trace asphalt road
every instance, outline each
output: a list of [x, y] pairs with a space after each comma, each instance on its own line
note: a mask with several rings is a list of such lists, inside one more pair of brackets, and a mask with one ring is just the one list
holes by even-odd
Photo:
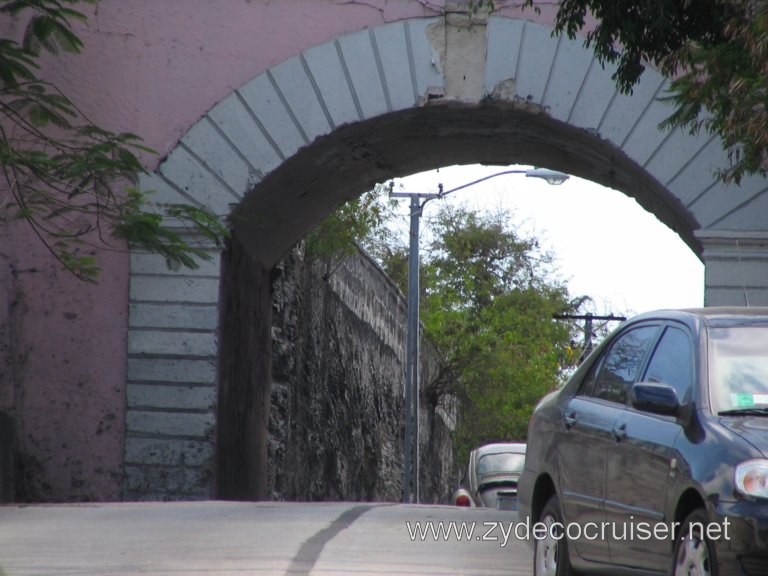
[[[518, 519], [515, 513], [441, 506], [351, 503], [240, 503], [212, 501], [175, 503], [132, 503], [55, 506], [0, 507], [0, 576], [105, 576], [141, 574], [158, 576], [289, 575], [381, 575], [386, 574], [427, 575], [518, 576], [531, 574], [532, 551], [513, 533]], [[520, 537], [524, 529], [517, 524]]]

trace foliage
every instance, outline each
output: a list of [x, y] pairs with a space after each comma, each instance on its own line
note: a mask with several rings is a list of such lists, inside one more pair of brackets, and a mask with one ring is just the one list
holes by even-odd
[[[152, 204], [144, 193], [134, 188], [143, 169], [137, 154], [151, 152], [134, 133], [112, 133], [92, 123], [65, 94], [38, 76], [42, 54], [79, 53], [82, 44], [71, 23], [85, 21], [87, 16], [73, 8], [79, 4], [95, 4], [97, 0], [14, 0], [0, 3], [0, 13], [6, 18], [27, 19], [21, 43], [9, 38], [0, 38], [0, 163], [5, 197], [0, 205], [0, 218], [6, 223], [14, 219], [26, 219], [36, 235], [65, 268], [83, 280], [95, 280], [99, 272], [95, 255], [96, 249], [115, 249], [110, 239], [127, 240], [130, 244], [164, 255], [170, 267], [197, 267], [197, 258], [209, 258], [206, 252], [188, 243], [180, 229], [188, 229], [219, 246], [226, 230], [220, 221], [206, 209], [180, 204]], [[175, 228], [168, 225], [168, 218], [176, 223]]]
[[306, 239], [306, 251], [309, 258], [323, 260], [326, 267], [325, 275], [326, 279], [335, 271], [344, 259], [354, 253], [359, 245], [375, 256], [382, 250], [386, 250], [392, 243], [391, 231], [384, 224], [392, 218], [395, 202], [386, 196], [387, 188], [383, 185], [377, 184], [374, 189], [353, 200], [347, 202], [325, 219], [319, 225]]
[[430, 224], [435, 239], [425, 251], [422, 285], [423, 289], [421, 318], [427, 332], [441, 351], [444, 361], [440, 377], [429, 386], [431, 395], [447, 393], [458, 396], [462, 407], [457, 439], [461, 454], [488, 441], [525, 439], [530, 412], [541, 397], [558, 386], [562, 369], [574, 360], [568, 348], [572, 337], [570, 325], [553, 320], [553, 315], [576, 310], [578, 303], [569, 298], [566, 288], [553, 278], [551, 256], [542, 253], [535, 238], [519, 238], [505, 212], [487, 215], [462, 208], [443, 208]]
[[409, 246], [405, 243], [395, 243], [397, 242], [378, 247], [375, 257], [387, 276], [398, 286], [405, 296], [408, 292], [409, 258]]
[[[458, 398], [460, 412], [457, 444], [462, 458], [472, 448], [489, 441], [526, 439], [528, 419], [534, 406], [544, 394], [560, 385], [567, 372], [579, 359], [578, 346], [583, 338], [580, 325], [552, 319], [555, 315], [577, 312], [589, 299], [570, 299], [565, 287], [555, 279], [551, 255], [542, 252], [535, 238], [521, 238], [515, 231], [508, 214], [501, 212], [487, 215], [462, 208], [445, 207], [425, 225], [433, 239], [430, 243], [422, 236], [420, 313], [426, 334], [439, 349], [442, 358], [439, 374], [433, 381], [422, 383], [431, 402], [436, 405], [443, 396]], [[385, 188], [377, 186], [375, 190], [346, 205], [324, 222], [307, 240], [308, 251], [337, 263], [354, 249], [354, 243], [362, 244], [403, 292], [407, 294], [409, 250], [405, 239], [390, 231], [394, 214], [392, 202], [383, 199]]]
[[618, 63], [614, 78], [622, 92], [629, 92], [638, 81], [645, 68], [644, 61], [650, 62], [669, 74], [675, 71], [664, 67], [668, 55], [680, 49], [692, 39], [707, 44], [717, 43], [723, 40], [721, 25], [724, 13], [722, 0], [700, 0], [696, 2], [673, 0], [562, 0], [556, 17], [555, 28], [558, 33], [565, 31], [572, 39], [585, 25], [587, 16], [591, 13], [598, 21], [594, 29], [587, 32], [585, 46], [594, 46], [594, 52], [601, 63]]
[[491, 13], [495, 11], [495, 4], [494, 0], [471, 0], [466, 4], [472, 14], [475, 14], [483, 10]]
[[672, 82], [670, 99], [676, 104], [676, 112], [663, 124], [668, 127], [685, 126], [693, 132], [702, 128], [721, 136], [732, 166], [718, 175], [726, 181], [733, 180], [738, 183], [744, 174], [768, 174], [768, 0], [729, 0], [729, 15], [723, 26], [724, 41], [710, 45], [692, 42], [671, 53], [665, 61], [667, 69], [683, 69], [687, 71]]
[[726, 181], [739, 181], [746, 174], [765, 174], [768, 169], [768, 121], [766, 109], [768, 102], [768, 0], [584, 0], [562, 0], [556, 19], [556, 33], [566, 33], [572, 38], [586, 26], [587, 15], [591, 12], [598, 20], [596, 27], [587, 32], [585, 44], [592, 47], [600, 63], [618, 63], [614, 78], [622, 93], [630, 93], [639, 80], [648, 61], [658, 67], [662, 73], [673, 79], [669, 99], [675, 103], [676, 111], [662, 125], [667, 128], [680, 127], [694, 132], [702, 128], [721, 137], [732, 164], [718, 175]]

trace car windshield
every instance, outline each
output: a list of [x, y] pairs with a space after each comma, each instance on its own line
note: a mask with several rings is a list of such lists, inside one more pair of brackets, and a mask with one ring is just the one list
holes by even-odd
[[710, 397], [714, 413], [733, 411], [747, 411], [762, 408], [768, 408], [768, 326], [740, 326], [725, 328], [714, 328], [709, 330], [709, 351]]
[[481, 456], [477, 464], [477, 475], [480, 477], [512, 473], [518, 474], [523, 471], [525, 455], [520, 453], [495, 453]]

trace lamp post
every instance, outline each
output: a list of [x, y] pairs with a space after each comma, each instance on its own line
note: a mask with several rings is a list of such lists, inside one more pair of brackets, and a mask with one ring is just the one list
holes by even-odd
[[403, 499], [404, 503], [419, 502], [419, 333], [419, 226], [424, 207], [431, 199], [440, 198], [490, 179], [509, 174], [524, 174], [528, 177], [542, 178], [552, 185], [560, 185], [570, 177], [566, 174], [543, 168], [525, 169], [511, 169], [489, 175], [445, 191], [442, 184], [438, 184], [438, 193], [404, 192], [393, 192], [394, 183], [390, 182], [390, 197], [401, 198], [410, 198], [409, 260], [406, 357], [405, 390], [405, 403], [406, 419], [405, 423]]

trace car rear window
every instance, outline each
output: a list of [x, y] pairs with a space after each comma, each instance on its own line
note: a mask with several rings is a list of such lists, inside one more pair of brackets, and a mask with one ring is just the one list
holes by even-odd
[[525, 455], [518, 453], [498, 453], [482, 456], [479, 460], [477, 466], [477, 474], [479, 477], [491, 475], [497, 475], [507, 473], [519, 473], [523, 471]]

